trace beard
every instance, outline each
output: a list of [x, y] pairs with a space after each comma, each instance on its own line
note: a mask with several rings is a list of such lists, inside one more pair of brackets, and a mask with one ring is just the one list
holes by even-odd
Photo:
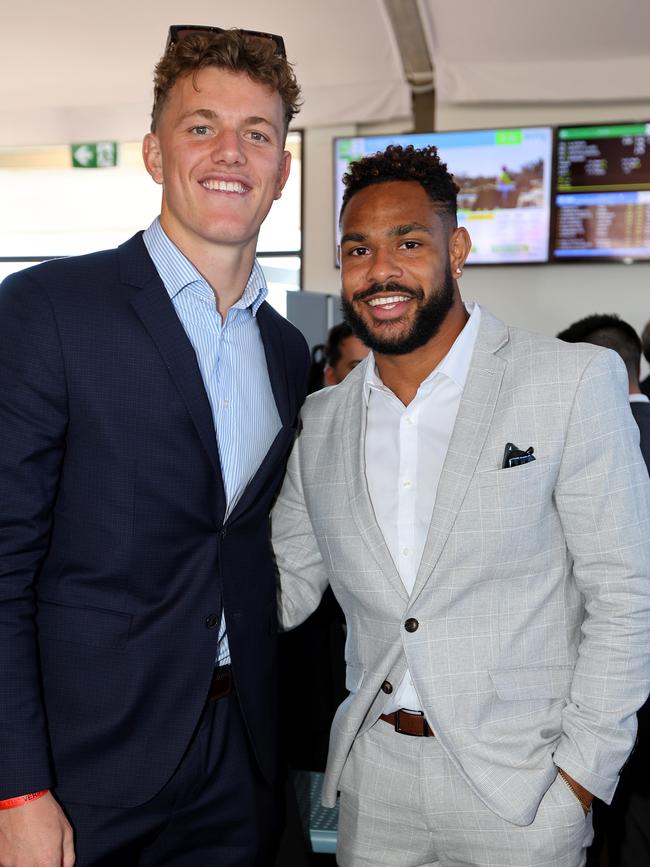
[[355, 301], [365, 300], [381, 292], [406, 295], [418, 301], [418, 307], [413, 322], [408, 330], [392, 337], [381, 335], [381, 324], [371, 329], [355, 310], [351, 302], [342, 297], [341, 304], [344, 319], [359, 339], [374, 352], [386, 355], [402, 355], [407, 354], [423, 346], [436, 335], [453, 305], [455, 296], [454, 283], [449, 262], [447, 262], [442, 286], [426, 302], [423, 288], [412, 289], [393, 282], [385, 284], [375, 284], [355, 297]]

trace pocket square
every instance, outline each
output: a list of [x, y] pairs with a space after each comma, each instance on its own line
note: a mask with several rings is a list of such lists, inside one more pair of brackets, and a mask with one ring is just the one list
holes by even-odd
[[528, 449], [524, 451], [515, 446], [512, 442], [508, 442], [505, 447], [502, 465], [502, 468], [508, 468], [517, 466], [536, 460], [533, 454], [534, 450], [533, 446], [528, 447]]

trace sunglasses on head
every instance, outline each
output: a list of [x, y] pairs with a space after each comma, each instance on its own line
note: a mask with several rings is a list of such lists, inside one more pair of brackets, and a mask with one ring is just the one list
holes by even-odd
[[[168, 37], [165, 50], [166, 52], [174, 45], [186, 37], [196, 33], [211, 33], [218, 34], [228, 32], [223, 28], [215, 27], [204, 25], [172, 25], [169, 29]], [[243, 34], [264, 39], [269, 39], [274, 43], [275, 47], [274, 53], [279, 56], [286, 59], [286, 53], [283, 39], [281, 36], [265, 32], [256, 31], [236, 28]]]

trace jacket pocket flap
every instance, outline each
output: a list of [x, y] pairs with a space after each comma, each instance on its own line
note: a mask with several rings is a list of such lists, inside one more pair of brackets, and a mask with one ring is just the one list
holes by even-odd
[[358, 691], [364, 678], [365, 671], [361, 666], [353, 665], [347, 665], [346, 669], [345, 686], [348, 691], [353, 693]]
[[574, 667], [570, 665], [529, 668], [492, 670], [488, 672], [499, 698], [508, 701], [564, 698], [568, 696], [573, 677]]
[[37, 622], [39, 638], [44, 638], [95, 646], [114, 648], [123, 647], [128, 640], [132, 618], [128, 613], [81, 606], [76, 606], [40, 600], [38, 604]]

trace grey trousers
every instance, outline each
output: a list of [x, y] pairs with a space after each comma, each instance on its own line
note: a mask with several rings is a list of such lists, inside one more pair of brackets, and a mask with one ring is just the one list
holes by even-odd
[[369, 731], [355, 742], [340, 782], [341, 798], [336, 862], [343, 867], [523, 867], [582, 867], [593, 836], [592, 821], [562, 778], [558, 776], [543, 797], [533, 823], [523, 827], [509, 823], [491, 812], [475, 794], [445, 754], [436, 738], [411, 737], [396, 733], [389, 724], [379, 720]]

